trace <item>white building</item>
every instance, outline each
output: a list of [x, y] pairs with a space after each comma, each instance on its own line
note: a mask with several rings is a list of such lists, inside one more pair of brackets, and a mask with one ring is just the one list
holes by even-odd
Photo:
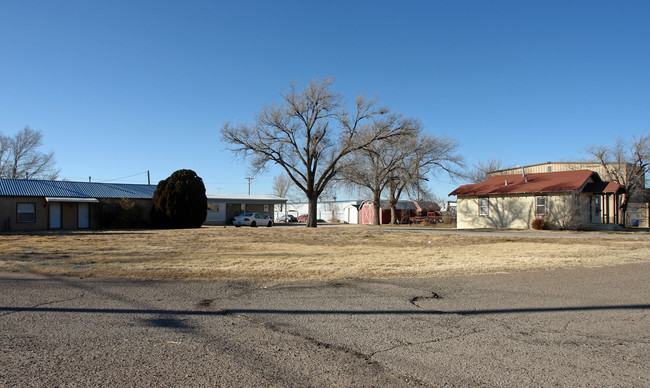
[[[317, 218], [329, 222], [338, 222], [352, 224], [359, 224], [359, 209], [364, 201], [362, 200], [338, 200], [336, 201], [319, 201], [317, 205]], [[286, 210], [276, 206], [275, 218], [276, 220], [284, 214], [290, 214], [297, 217], [298, 215], [308, 214], [309, 202], [286, 203]]]
[[287, 199], [271, 195], [241, 195], [219, 194], [207, 194], [208, 208], [208, 212], [205, 223], [211, 225], [222, 225], [231, 224], [234, 217], [245, 212], [253, 212], [267, 215], [270, 217], [274, 217], [274, 208], [286, 204]]

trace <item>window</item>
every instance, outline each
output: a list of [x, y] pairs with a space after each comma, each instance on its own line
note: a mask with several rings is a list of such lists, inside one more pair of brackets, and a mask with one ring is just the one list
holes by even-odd
[[35, 222], [35, 203], [17, 203], [17, 222], [26, 223], [31, 223]]
[[600, 216], [601, 212], [601, 199], [599, 196], [595, 196], [594, 198], [595, 202], [595, 214], [598, 216]]
[[544, 196], [538, 196], [535, 198], [536, 208], [536, 215], [544, 215], [546, 214], [547, 206], [547, 198]]
[[269, 206], [270, 205], [266, 204], [264, 206], [264, 212], [268, 212], [269, 208]]
[[488, 216], [489, 200], [489, 198], [479, 198], [479, 216]]

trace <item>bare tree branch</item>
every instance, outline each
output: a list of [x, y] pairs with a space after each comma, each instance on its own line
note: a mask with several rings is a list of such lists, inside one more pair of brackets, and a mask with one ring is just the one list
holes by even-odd
[[0, 136], [0, 177], [14, 179], [21, 178], [44, 179], [56, 179], [61, 171], [54, 167], [54, 153], [43, 153], [39, 149], [42, 145], [42, 132], [27, 126], [13, 138]]
[[507, 168], [509, 167], [500, 159], [494, 158], [483, 161], [482, 160], [475, 163], [469, 171], [464, 174], [463, 176], [473, 183], [480, 183], [487, 179], [489, 173]]
[[628, 142], [619, 137], [612, 146], [592, 146], [587, 149], [587, 153], [605, 169], [607, 173], [605, 180], [613, 181], [621, 185], [626, 190], [622, 201], [619, 207], [623, 216], [622, 223], [625, 225], [627, 210], [630, 198], [637, 192], [645, 187], [645, 177], [650, 171], [650, 136], [646, 135], [634, 136], [632, 140]]

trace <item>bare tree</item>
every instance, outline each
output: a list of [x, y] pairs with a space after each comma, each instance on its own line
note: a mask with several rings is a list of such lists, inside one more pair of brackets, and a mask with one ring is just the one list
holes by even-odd
[[309, 202], [308, 227], [317, 227], [317, 202], [319, 197], [338, 172], [339, 164], [344, 156], [370, 145], [377, 141], [397, 135], [392, 123], [396, 118], [385, 109], [377, 108], [375, 99], [369, 100], [361, 95], [356, 99], [355, 112], [351, 113], [344, 108], [341, 96], [331, 90], [332, 79], [325, 79], [321, 81], [313, 80], [303, 91], [298, 91], [294, 82], [280, 104], [263, 107], [253, 126], [244, 124], [235, 126], [228, 122], [221, 128], [222, 140], [234, 145], [233, 152], [252, 156], [250, 163], [254, 171], [262, 171], [269, 162], [280, 165], [294, 183], [305, 195]]
[[[273, 190], [273, 195], [284, 198], [287, 198], [293, 186], [293, 182], [284, 174], [281, 174], [274, 177], [273, 181], [272, 192]], [[283, 206], [281, 203], [279, 206], [279, 211], [283, 211]]]
[[396, 206], [403, 191], [414, 192], [419, 201], [422, 191], [423, 193], [422, 182], [428, 181], [427, 177], [437, 172], [444, 171], [450, 176], [457, 177], [463, 175], [456, 169], [462, 167], [463, 157], [457, 153], [459, 145], [455, 140], [421, 133], [417, 136], [402, 143], [406, 157], [402, 159], [398, 168], [390, 179], [388, 184], [389, 202], [391, 210], [391, 223], [396, 223]]
[[480, 183], [484, 181], [488, 177], [488, 173], [500, 170], [507, 168], [507, 167], [501, 159], [494, 158], [483, 161], [479, 161], [472, 166], [472, 167], [465, 175], [466, 178], [473, 183]]
[[643, 189], [645, 184], [645, 176], [650, 170], [650, 136], [646, 135], [642, 135], [634, 138], [629, 142], [619, 137], [613, 146], [593, 146], [588, 149], [587, 153], [600, 164], [607, 172], [607, 180], [613, 181], [621, 185], [624, 189], [625, 193], [619, 207], [623, 216], [622, 223], [625, 226], [626, 219], [626, 215], [630, 197], [634, 195], [639, 189]]
[[8, 164], [9, 156], [9, 150], [11, 139], [1, 134], [0, 135], [0, 178], [3, 178], [9, 175], [7, 171], [9, 171], [8, 167], [9, 163]]
[[274, 177], [273, 182], [272, 190], [274, 195], [280, 197], [286, 197], [288, 194], [293, 184], [289, 178], [285, 174], [281, 174]]
[[43, 136], [41, 131], [32, 129], [28, 125], [13, 138], [9, 137], [0, 136], [0, 177], [13, 179], [20, 178], [56, 179], [61, 171], [55, 167], [54, 152], [44, 153], [39, 150], [42, 145], [42, 140]]
[[371, 193], [374, 210], [373, 225], [380, 225], [380, 205], [381, 195], [390, 182], [403, 159], [407, 157], [409, 152], [403, 145], [413, 139], [421, 129], [421, 125], [417, 120], [400, 118], [394, 125], [404, 134], [376, 142], [350, 155], [344, 160], [344, 164], [341, 169], [341, 176], [343, 181], [349, 184], [367, 189]]

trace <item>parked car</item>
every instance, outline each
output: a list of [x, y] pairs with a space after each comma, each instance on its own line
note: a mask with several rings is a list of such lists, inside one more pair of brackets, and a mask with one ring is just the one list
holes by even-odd
[[302, 214], [297, 217], [297, 221], [300, 222], [306, 222], [308, 218], [308, 215], [306, 214]]
[[294, 216], [290, 214], [289, 214], [279, 217], [279, 221], [282, 222], [297, 222], [297, 218]]
[[249, 226], [254, 227], [259, 226], [263, 226], [272, 227], [273, 223], [272, 219], [267, 215], [256, 213], [244, 213], [234, 218], [233, 223], [236, 227], [245, 226]]

